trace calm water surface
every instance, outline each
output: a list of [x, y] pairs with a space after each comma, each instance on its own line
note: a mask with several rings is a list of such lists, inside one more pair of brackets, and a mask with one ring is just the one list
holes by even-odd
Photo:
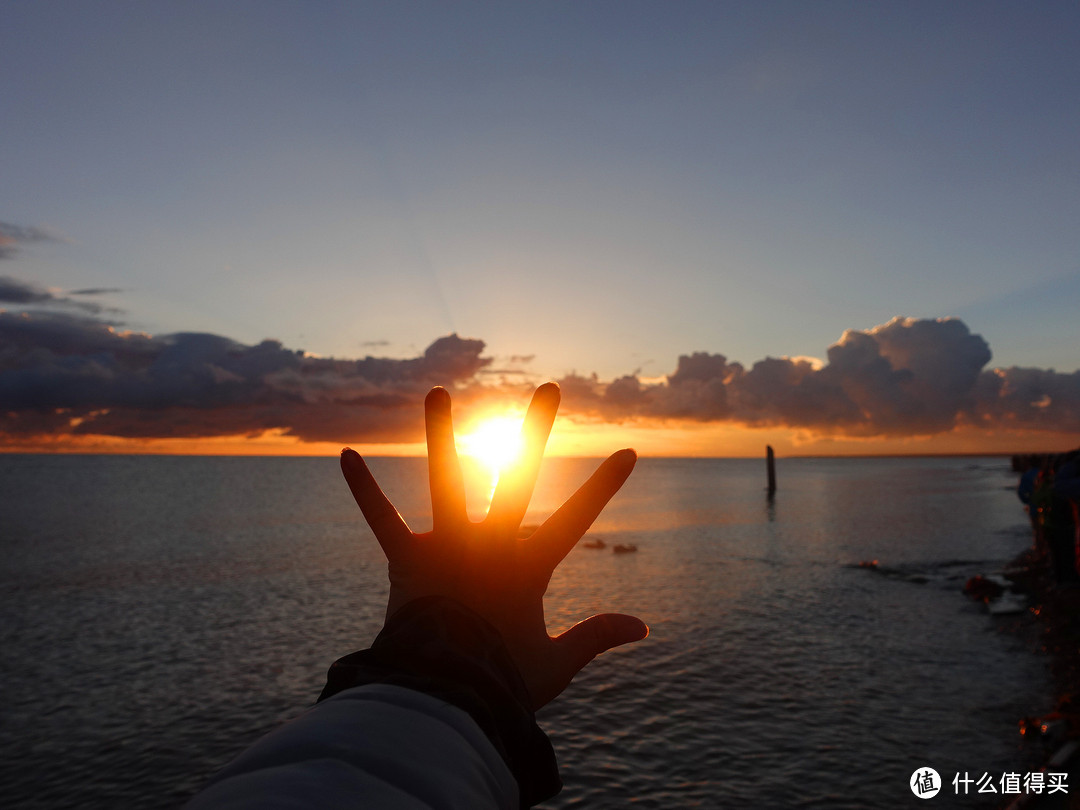
[[[547, 808], [817, 807], [860, 808], [920, 805], [906, 787], [914, 768], [930, 764], [949, 780], [954, 772], [1027, 772], [1040, 758], [1016, 733], [1016, 718], [1050, 709], [1046, 666], [1006, 626], [1011, 620], [992, 619], [959, 594], [966, 576], [995, 568], [1027, 547], [1029, 532], [1004, 459], [779, 460], [780, 490], [772, 506], [765, 502], [761, 461], [645, 459], [594, 528], [593, 536], [640, 546], [633, 556], [577, 547], [554, 576], [546, 601], [553, 631], [602, 610], [633, 613], [651, 624], [649, 640], [598, 658], [540, 718], [559, 755], [566, 788]], [[331, 660], [368, 644], [380, 626], [387, 591], [384, 561], [340, 478], [336, 459], [0, 456], [0, 633], [4, 693], [0, 729], [0, 806], [99, 808], [178, 805], [220, 766], [266, 731], [300, 712], [316, 698]], [[375, 460], [370, 465], [408, 520], [421, 530], [430, 520], [423, 460]], [[551, 460], [546, 465], [528, 522], [538, 523], [587, 477], [595, 461]], [[922, 585], [851, 566], [874, 557], [885, 566], [927, 578]], [[932, 806], [996, 807], [993, 797], [951, 798], [951, 784]]]

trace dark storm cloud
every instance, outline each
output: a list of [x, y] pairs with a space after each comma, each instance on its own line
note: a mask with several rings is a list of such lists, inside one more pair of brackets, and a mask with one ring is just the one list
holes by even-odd
[[14, 225], [10, 223], [0, 222], [0, 259], [9, 259], [14, 257], [19, 249], [19, 245], [37, 242], [59, 241], [47, 232], [39, 228]]
[[[423, 440], [422, 398], [434, 384], [451, 387], [459, 406], [520, 392], [521, 385], [503, 379], [493, 383], [483, 341], [451, 335], [437, 339], [418, 357], [402, 359], [369, 356], [358, 359], [321, 358], [288, 349], [272, 339], [248, 346], [218, 335], [190, 333], [156, 336], [117, 329], [94, 318], [48, 311], [0, 314], [0, 432], [13, 440], [35, 435], [94, 434], [139, 438], [256, 435], [273, 428], [307, 441], [362, 442], [406, 442]], [[657, 384], [631, 374], [609, 381], [573, 374], [561, 380], [565, 413], [615, 421], [685, 420], [799, 428], [830, 435], [869, 436], [934, 435], [967, 425], [991, 428], [1080, 431], [1080, 375], [1028, 368], [984, 369], [991, 357], [987, 343], [958, 320], [896, 319], [870, 330], [849, 330], [828, 350], [826, 363], [800, 358], [765, 358], [748, 368], [719, 354], [696, 352], [679, 357], [674, 371]]]

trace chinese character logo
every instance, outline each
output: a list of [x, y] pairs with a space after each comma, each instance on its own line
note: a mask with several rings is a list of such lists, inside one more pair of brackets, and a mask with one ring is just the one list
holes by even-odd
[[910, 786], [914, 795], [922, 799], [929, 799], [936, 795], [940, 791], [942, 784], [941, 779], [936, 770], [928, 767], [921, 767], [914, 772], [910, 781]]

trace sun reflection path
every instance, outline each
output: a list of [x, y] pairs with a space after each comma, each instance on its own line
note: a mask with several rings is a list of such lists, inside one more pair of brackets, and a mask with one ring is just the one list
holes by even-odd
[[462, 458], [467, 487], [470, 492], [483, 493], [483, 502], [481, 514], [486, 514], [501, 473], [510, 467], [519, 459], [522, 449], [521, 429], [522, 421], [521, 416], [494, 416], [483, 419], [467, 432], [457, 436], [456, 440], [459, 454]]

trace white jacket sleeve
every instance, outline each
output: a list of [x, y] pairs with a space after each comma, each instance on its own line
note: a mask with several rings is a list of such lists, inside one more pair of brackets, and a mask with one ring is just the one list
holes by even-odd
[[387, 684], [371, 684], [345, 690], [315, 706], [303, 715], [264, 737], [214, 777], [211, 783], [188, 806], [189, 810], [238, 810], [250, 808], [386, 808], [394, 810], [488, 810], [515, 810], [519, 805], [518, 786], [499, 753], [465, 710], [415, 690]]
[[444, 597], [427, 597], [406, 604], [389, 619], [370, 648], [347, 655], [332, 664], [320, 701], [303, 715], [265, 736], [216, 775], [188, 806], [189, 810], [239, 810], [243, 808], [350, 808], [438, 810], [518, 810], [552, 797], [561, 787], [555, 755], [545, 734], [537, 725], [526, 686], [497, 629], [467, 607]]

